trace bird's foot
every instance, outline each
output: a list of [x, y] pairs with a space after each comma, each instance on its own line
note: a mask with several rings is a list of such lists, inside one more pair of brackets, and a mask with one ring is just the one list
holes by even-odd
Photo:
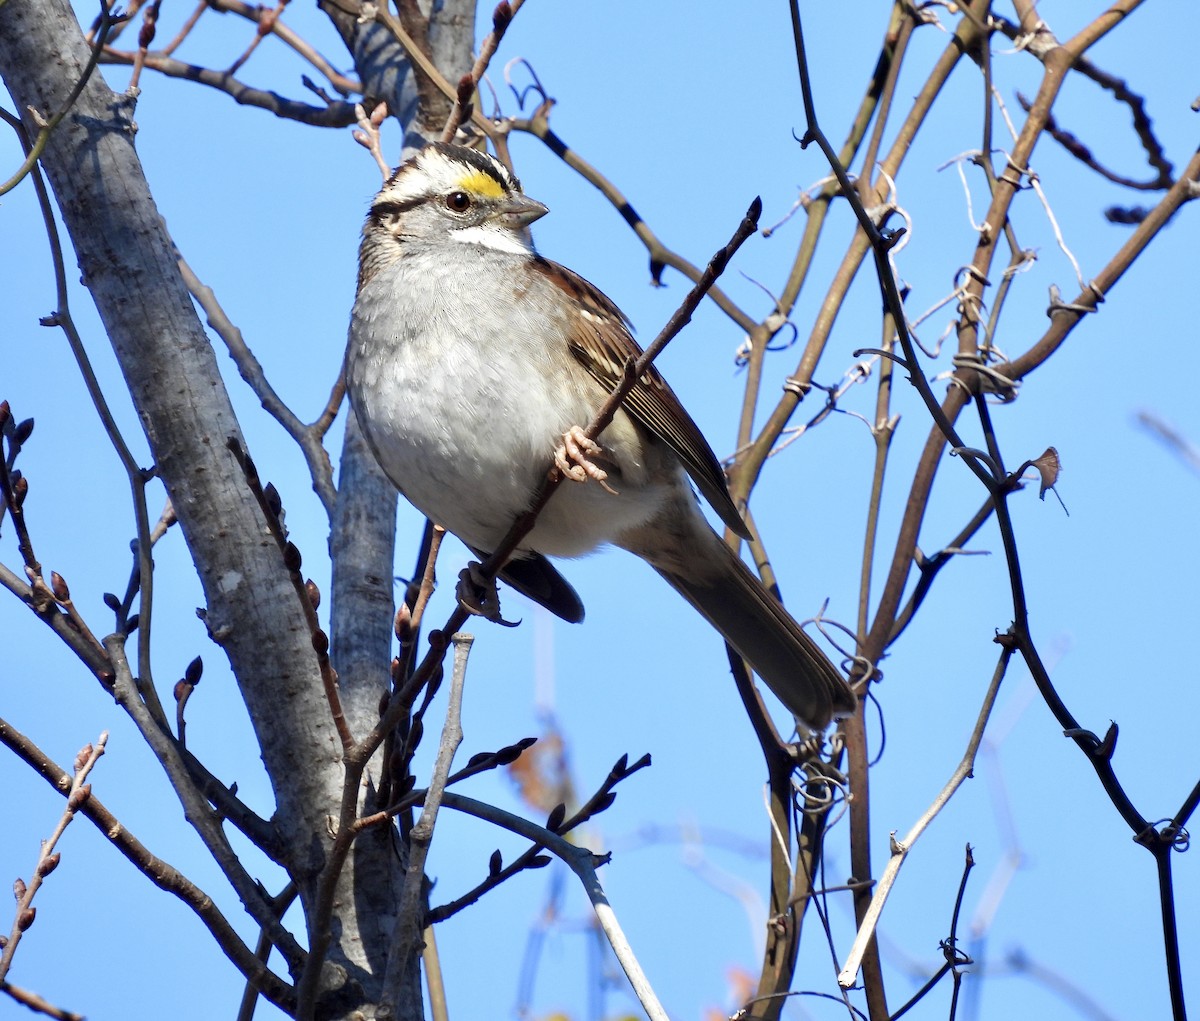
[[607, 482], [608, 474], [591, 459], [603, 453], [603, 448], [595, 441], [588, 436], [582, 427], [574, 425], [563, 435], [563, 443], [555, 451], [555, 463], [566, 478], [582, 483], [591, 479], [600, 484], [605, 491], [613, 495], [619, 495]]
[[519, 622], [509, 622], [502, 617], [496, 581], [483, 575], [478, 562], [472, 561], [460, 572], [456, 592], [456, 596], [460, 604], [469, 612], [506, 627], [515, 627]]

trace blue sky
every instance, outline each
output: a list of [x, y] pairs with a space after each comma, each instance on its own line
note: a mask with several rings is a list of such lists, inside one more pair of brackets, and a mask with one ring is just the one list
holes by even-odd
[[[464, 755], [538, 732], [552, 707], [580, 790], [592, 790], [620, 754], [653, 753], [654, 765], [629, 780], [587, 839], [615, 856], [601, 877], [649, 976], [674, 1017], [729, 1008], [729, 969], [755, 969], [766, 867], [761, 764], [715, 635], [640, 562], [612, 551], [564, 567], [589, 609], [584, 626], [561, 625], [509, 594], [506, 613], [525, 622], [511, 631], [479, 624], [467, 688]], [[1056, 445], [1065, 464], [1059, 490], [1071, 514], [1028, 490], [1012, 501], [1037, 640], [1074, 715], [1098, 733], [1118, 720], [1117, 770], [1144, 815], [1170, 816], [1200, 775], [1193, 730], [1196, 672], [1186, 641], [1195, 613], [1197, 476], [1135, 422], [1143, 409], [1200, 438], [1190, 354], [1198, 329], [1186, 302], [1197, 265], [1186, 207], [1090, 319], [994, 418], [1010, 465]], [[978, 985], [979, 1017], [1078, 1016], [1036, 982], [1000, 973], [1015, 951], [1088, 991], [1113, 1019], [1167, 1016], [1153, 862], [1131, 837], [1017, 665], [1006, 680], [977, 773], [914, 849], [882, 921], [894, 1004], [938, 965], [967, 842], [976, 849], [963, 917], [981, 926], [990, 978]], [[723, 243], [755, 194], [771, 224], [827, 169], [815, 147], [802, 152], [791, 134], [803, 129], [786, 6], [574, 4], [532, 1], [520, 12], [492, 67], [523, 55], [555, 98], [554, 129], [621, 187], [664, 242], [699, 264]], [[358, 230], [379, 173], [346, 131], [321, 131], [275, 120], [203, 87], [146, 75], [137, 111], [138, 145], [156, 200], [183, 254], [220, 299], [293, 409], [315, 418], [339, 366], [353, 291]], [[53, 281], [30, 187], [22, 186], [0, 209], [8, 260], [0, 313], [1, 395], [38, 424], [21, 464], [32, 484], [27, 510], [41, 562], [61, 572], [96, 630], [111, 626], [101, 593], [124, 590], [133, 527], [127, 490], [60, 335], [36, 324], [53, 306]], [[162, 1012], [187, 1020], [233, 1016], [242, 984], [187, 910], [148, 885], [82, 820], [69, 830], [10, 978], [98, 1021]], [[954, 562], [889, 658], [878, 691], [888, 735], [871, 790], [876, 874], [886, 863], [889, 830], [907, 831], [958, 762], [995, 659], [990, 637], [1012, 617], [1002, 556]], [[4, 716], [63, 764], [104, 728], [113, 736], [93, 779], [95, 792], [157, 854], [186, 870], [253, 937], [132, 726], [67, 653], [11, 599], [0, 598]], [[793, 613], [853, 621], [873, 442], [862, 420], [837, 414], [772, 461], [752, 505]], [[651, 339], [686, 290], [678, 275], [650, 288], [644, 249], [602, 197], [531, 138], [516, 136], [511, 148], [527, 192], [551, 206], [534, 230], [540, 250], [594, 280]], [[935, 168], [979, 144], [979, 75], [963, 61], [906, 161], [898, 193], [914, 224], [897, 264], [918, 312], [942, 299], [975, 244], [957, 174]], [[266, 814], [270, 794], [232, 680], [193, 612], [201, 598], [178, 533], [157, 548], [156, 674], [165, 689], [201, 653], [206, 675], [189, 707], [189, 745]], [[521, 877], [439, 930], [454, 1015], [506, 1018], [517, 998], [522, 954], [555, 879], [550, 870]], [[1197, 12], [1146, 4], [1092, 56], [1141, 94], [1177, 170], [1196, 147], [1195, 76], [1188, 76]], [[742, 336], [708, 306], [659, 363], [721, 456], [730, 452], [744, 379], [732, 360]], [[839, 143], [875, 59], [885, 5], [858, 5], [852, 20], [827, 5], [803, 4], [824, 130]], [[1097, 272], [1128, 234], [1101, 219], [1104, 206], [1154, 201], [1098, 180], [1043, 140], [1033, 163], [1085, 277]], [[254, 457], [281, 493], [307, 568], [326, 591], [325, 518], [297, 452], [220, 354]], [[569, 879], [537, 971], [533, 1010], [587, 1017], [591, 971], [586, 903]], [[1074, 276], [1032, 194], [1015, 205], [1021, 244], [1038, 249], [1038, 263], [1017, 281], [998, 341], [1015, 354], [1042, 334], [1049, 285], [1075, 294]], [[27, 874], [62, 805], [23, 765], [0, 755], [8, 838], [0, 843], [0, 880]], [[1126, 109], [1082, 81], [1068, 84], [1056, 111], [1104, 160], [1144, 177]], [[436, 903], [474, 884], [497, 845], [510, 857], [520, 842], [443, 811], [430, 865]], [[746, 245], [722, 285], [758, 316], [781, 286], [803, 226], [799, 219]], [[882, 545], [887, 554], [928, 421], [910, 387], [898, 381]], [[863, 271], [816, 377], [832, 385], [878, 337], [878, 293]], [[954, 534], [983, 498], [963, 464], [944, 464], [921, 541], [927, 553]], [[85, 290], [74, 288], [73, 309], [124, 430], [145, 462], [147, 451]], [[849, 214], [839, 205], [794, 318], [803, 339], [849, 233]], [[182, 58], [226, 64], [243, 49], [251, 29], [210, 13]], [[244, 79], [298, 96], [302, 67], [268, 40], [243, 70]], [[1175, 858], [1185, 968], [1200, 953], [1195, 862]], [[995, 67], [1005, 105], [1036, 89], [1041, 65], [996, 43]], [[832, 991], [835, 970], [812, 917], [795, 987]], [[903, 106], [948, 38], [933, 26], [919, 31], [896, 100]], [[295, 5], [286, 20], [338, 62], [339, 44], [319, 11]], [[1097, 6], [1057, 2], [1038, 8], [1060, 38], [1069, 36]], [[397, 573], [410, 570], [420, 519], [400, 510]], [[841, 883], [849, 870], [843, 823], [830, 837], [827, 880]], [[465, 792], [519, 809], [510, 782], [484, 777]], [[799, 348], [771, 357], [769, 395], [794, 367]], [[848, 393], [842, 408], [871, 416], [875, 381]], [[831, 908], [840, 959], [851, 942], [848, 904]], [[792, 1017], [835, 1017], [841, 1008], [806, 999]], [[466, 553], [450, 543], [441, 575], [451, 577]], [[941, 989], [914, 1016], [946, 1016]], [[609, 1011], [629, 1008], [620, 979], [608, 991]], [[20, 562], [6, 521], [0, 558]], [[969, 174], [977, 217], [985, 205], [981, 179]], [[951, 320], [948, 308], [922, 332], [929, 341]], [[991, 526], [971, 546], [999, 554]], [[254, 868], [272, 890], [281, 880], [265, 863]], [[124, 88], [126, 69], [104, 69], [111, 86]], [[449, 612], [446, 585], [431, 613]]]

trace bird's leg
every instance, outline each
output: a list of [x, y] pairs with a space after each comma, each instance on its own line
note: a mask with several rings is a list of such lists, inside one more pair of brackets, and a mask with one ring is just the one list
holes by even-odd
[[460, 572], [456, 592], [456, 597], [463, 607], [470, 612], [507, 627], [514, 627], [520, 622], [509, 622], [502, 617], [498, 592], [495, 580], [483, 576], [478, 562], [472, 561]]
[[608, 474], [590, 459], [603, 453], [603, 448], [595, 441], [588, 436], [582, 427], [575, 425], [564, 433], [563, 442], [556, 450], [554, 455], [556, 464], [565, 477], [581, 483], [591, 479], [599, 483], [605, 491], [613, 495], [619, 495], [607, 482]]

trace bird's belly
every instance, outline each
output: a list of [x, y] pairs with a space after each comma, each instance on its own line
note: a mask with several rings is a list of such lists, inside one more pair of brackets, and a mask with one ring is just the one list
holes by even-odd
[[[357, 417], [386, 474], [416, 508], [482, 552], [493, 550], [532, 501], [566, 429], [587, 423], [595, 411], [586, 396], [560, 386], [530, 360], [537, 353], [472, 336], [440, 336], [435, 354], [419, 335], [401, 340], [371, 337], [370, 322], [356, 321], [351, 334], [349, 385]], [[633, 426], [622, 413], [600, 440], [619, 468], [613, 479], [614, 496], [595, 482], [563, 481], [521, 547], [554, 556], [578, 557], [651, 519], [660, 506], [668, 487], [647, 484], [637, 454], [641, 445]]]

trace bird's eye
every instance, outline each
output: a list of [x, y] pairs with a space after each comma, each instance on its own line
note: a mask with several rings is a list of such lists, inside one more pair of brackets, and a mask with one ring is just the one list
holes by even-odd
[[471, 205], [471, 199], [464, 191], [455, 191], [450, 193], [446, 196], [445, 203], [447, 208], [452, 211], [461, 213], [466, 211]]

